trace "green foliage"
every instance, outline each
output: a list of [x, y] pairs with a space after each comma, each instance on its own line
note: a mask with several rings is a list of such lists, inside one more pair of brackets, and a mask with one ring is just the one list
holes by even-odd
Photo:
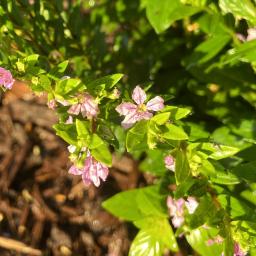
[[[0, 66], [10, 70], [15, 79], [26, 81], [35, 93], [47, 93], [49, 101], [54, 101], [59, 120], [54, 127], [56, 134], [69, 144], [76, 146], [76, 151], [70, 155], [83, 161], [87, 155], [82, 149], [86, 147], [96, 160], [108, 166], [112, 165], [112, 152], [122, 154], [128, 151], [138, 162], [139, 169], [152, 175], [155, 185], [119, 193], [103, 203], [103, 207], [119, 218], [132, 222], [139, 230], [130, 248], [130, 255], [162, 255], [166, 250], [179, 251], [176, 240], [182, 232], [193, 250], [203, 256], [220, 255], [224, 250], [226, 255], [232, 255], [234, 242], [238, 242], [244, 250], [255, 254], [256, 240], [255, 214], [256, 164], [255, 158], [256, 128], [256, 85], [255, 81], [256, 59], [256, 39], [246, 39], [256, 25], [256, 0], [152, 0], [130, 1], [126, 0], [70, 1], [37, 1], [33, 4], [26, 0], [18, 1], [2, 0], [0, 8]], [[149, 100], [158, 94], [165, 99], [165, 107], [160, 111], [154, 112], [152, 119], [139, 121], [126, 131], [120, 127], [120, 118], [114, 108], [122, 102], [132, 102], [131, 95], [133, 88], [139, 84], [146, 89]], [[194, 196], [199, 203], [195, 212], [189, 215], [186, 209], [184, 224], [173, 233], [165, 201], [169, 194], [176, 199]], [[67, 124], [70, 106], [79, 103], [84, 92], [92, 95], [99, 108], [97, 118], [84, 118], [81, 114], [73, 115], [74, 123]], [[175, 160], [175, 172], [170, 171], [165, 166], [163, 158], [170, 154]], [[218, 235], [224, 238], [223, 243], [207, 245], [207, 240], [213, 239]], [[118, 100], [117, 88], [121, 92]]]
[[201, 10], [200, 8], [196, 8], [192, 6], [187, 6], [181, 3], [181, 1], [177, 0], [172, 0], [172, 4], [167, 0], [158, 1], [156, 0], [145, 0], [146, 4], [146, 10], [147, 16], [151, 24], [154, 28], [157, 33], [160, 33], [167, 29], [171, 24], [177, 20], [179, 20], [188, 17]]

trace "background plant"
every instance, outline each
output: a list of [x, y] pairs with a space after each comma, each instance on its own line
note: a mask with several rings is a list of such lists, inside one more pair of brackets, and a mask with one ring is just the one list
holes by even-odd
[[[140, 164], [141, 171], [148, 172], [157, 177], [155, 183], [151, 186], [121, 193], [107, 200], [103, 206], [113, 214], [125, 220], [131, 221], [140, 229], [130, 249], [130, 255], [148, 255], [150, 251], [161, 256], [166, 248], [177, 252], [176, 237], [183, 234], [190, 245], [202, 255], [220, 255], [224, 250], [226, 255], [232, 255], [235, 242], [251, 255], [255, 255], [255, 184], [256, 180], [255, 169], [255, 79], [256, 41], [253, 36], [256, 19], [256, 2], [252, 0], [221, 0], [217, 1], [197, 0], [152, 0], [132, 1], [125, 0], [109, 1], [7, 1], [1, 0], [0, 13], [1, 66], [10, 70], [15, 78], [28, 82], [35, 93], [47, 92], [49, 101], [55, 100], [60, 122], [55, 125], [56, 133], [68, 143], [77, 147], [89, 147], [98, 161], [111, 166], [111, 152], [122, 154], [127, 150]], [[114, 108], [122, 102], [131, 102], [131, 92], [138, 83], [146, 90], [149, 96], [160, 95], [164, 98], [166, 107], [149, 120], [140, 121], [127, 131], [120, 127], [121, 120]], [[68, 107], [62, 104], [65, 100], [72, 104], [76, 104], [76, 96], [86, 91], [96, 99], [100, 110], [96, 120], [77, 116], [72, 124], [66, 124]], [[192, 196], [200, 203], [193, 214], [185, 213], [185, 223], [174, 232], [169, 220], [169, 214], [166, 201], [168, 195], [176, 199]], [[166, 169], [163, 158], [171, 154], [175, 159], [175, 172]], [[120, 88], [121, 96], [117, 99], [114, 87]], [[214, 240], [219, 236], [224, 239], [219, 243]], [[77, 158], [82, 151], [78, 150], [73, 157]], [[176, 189], [170, 189], [170, 184], [176, 184]], [[210, 239], [215, 241], [212, 245], [206, 244]]]

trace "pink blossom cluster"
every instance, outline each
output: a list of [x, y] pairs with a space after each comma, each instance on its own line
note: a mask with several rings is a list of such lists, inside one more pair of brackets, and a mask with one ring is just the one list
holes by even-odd
[[193, 214], [198, 206], [198, 203], [195, 198], [190, 196], [185, 200], [182, 198], [180, 198], [176, 200], [174, 199], [170, 196], [168, 196], [167, 199], [167, 206], [169, 210], [169, 213], [172, 218], [172, 222], [173, 226], [177, 228], [181, 226], [184, 222], [185, 208], [185, 206], [189, 214]]
[[90, 94], [86, 93], [82, 95], [79, 95], [78, 98], [78, 103], [77, 103], [73, 105], [68, 109], [68, 113], [74, 115], [78, 115], [81, 113], [83, 117], [88, 117], [86, 118], [91, 119], [97, 116], [99, 112], [98, 104], [97, 103], [93, 97]]
[[[85, 185], [89, 185], [93, 183], [97, 188], [100, 184], [100, 180], [105, 181], [107, 177], [109, 172], [108, 167], [104, 164], [99, 162], [93, 157], [88, 149], [82, 147], [81, 152], [86, 152], [87, 155], [85, 160], [84, 161], [84, 166], [80, 167], [78, 167], [75, 163], [70, 167], [69, 172], [70, 174], [77, 175], [81, 175], [83, 181]], [[76, 147], [73, 145], [69, 145], [68, 149], [70, 153], [74, 153], [76, 151]], [[76, 161], [76, 159], [73, 160]]]
[[245, 252], [241, 249], [240, 245], [236, 242], [234, 244], [234, 256], [246, 256], [247, 252]]
[[[239, 243], [235, 242], [234, 245], [234, 252], [233, 256], [246, 256], [247, 254], [247, 252], [243, 251], [240, 246]], [[224, 252], [220, 255], [223, 256], [224, 256]]]
[[[71, 160], [73, 163], [69, 170], [69, 173], [75, 175], [81, 175], [83, 181], [85, 185], [89, 185], [93, 183], [97, 188], [100, 184], [101, 180], [105, 181], [107, 177], [109, 172], [108, 168], [105, 164], [98, 162], [91, 154], [88, 148], [82, 148], [78, 154], [80, 156], [84, 153], [86, 153], [86, 158], [85, 158], [83, 166], [78, 166], [77, 162], [80, 160], [78, 155], [78, 160], [74, 153], [78, 150], [75, 145], [71, 145], [67, 148], [71, 154]], [[78, 102], [70, 106], [69, 101], [63, 100], [59, 100], [51, 99], [48, 103], [48, 108], [55, 109], [57, 106], [57, 102], [64, 106], [69, 106], [68, 112], [69, 116], [65, 123], [68, 124], [73, 124], [73, 115], [77, 115], [81, 114], [85, 118], [91, 119], [96, 117], [98, 115], [99, 111], [98, 105], [95, 99], [89, 94], [85, 93], [78, 96]]]
[[174, 158], [170, 155], [167, 155], [164, 159], [165, 167], [170, 170], [174, 172], [175, 172], [175, 162]]
[[5, 68], [0, 67], [0, 86], [4, 86], [7, 89], [11, 89], [15, 81], [12, 76], [11, 72], [10, 71], [5, 69]]
[[78, 115], [81, 113], [84, 118], [92, 119], [93, 118], [97, 117], [99, 110], [98, 105], [95, 99], [88, 93], [84, 93], [86, 94], [81, 94], [77, 97], [78, 101], [78, 102], [74, 104], [70, 104], [67, 100], [58, 100], [52, 99], [48, 101], [48, 106], [50, 109], [54, 109], [57, 107], [57, 103], [59, 103], [64, 106], [70, 106], [67, 112], [71, 115]]
[[119, 105], [116, 107], [116, 111], [121, 115], [125, 116], [125, 117], [121, 124], [126, 129], [130, 128], [133, 124], [137, 122], [142, 120], [146, 120], [150, 119], [153, 115], [152, 111], [153, 112], [158, 111], [164, 108], [164, 99], [159, 96], [157, 96], [145, 103], [147, 97], [145, 92], [140, 86], [136, 86], [132, 94], [132, 98], [136, 104], [129, 102], [124, 102]]

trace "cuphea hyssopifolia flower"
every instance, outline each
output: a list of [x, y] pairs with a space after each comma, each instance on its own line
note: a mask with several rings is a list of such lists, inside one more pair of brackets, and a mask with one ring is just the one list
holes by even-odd
[[15, 81], [12, 76], [11, 72], [9, 71], [4, 68], [0, 67], [0, 86], [2, 86], [6, 88], [7, 89], [11, 89]]
[[175, 162], [174, 158], [170, 155], [167, 155], [164, 159], [165, 167], [170, 170], [174, 172], [175, 172]]
[[189, 214], [193, 214], [198, 206], [198, 203], [195, 198], [190, 196], [185, 201], [183, 198], [175, 199], [170, 196], [168, 196], [167, 199], [167, 206], [169, 210], [169, 213], [172, 218], [172, 222], [173, 226], [177, 228], [181, 226], [184, 222], [185, 208], [185, 206]]
[[[83, 181], [85, 185], [93, 184], [98, 187], [100, 184], [100, 180], [105, 181], [107, 177], [109, 172], [108, 168], [105, 164], [101, 163], [94, 158], [91, 154], [90, 150], [86, 147], [82, 147], [79, 151], [75, 145], [71, 145], [67, 148], [71, 154], [70, 158], [73, 163], [69, 170], [69, 173], [75, 175], [81, 175]], [[99, 112], [98, 104], [96, 100], [88, 93], [78, 95], [78, 102], [69, 107], [68, 112], [69, 116], [66, 124], [73, 124], [73, 116], [77, 116], [81, 113], [82, 117], [89, 119], [92, 121], [96, 118]]]
[[88, 117], [86, 118], [91, 119], [97, 116], [99, 112], [99, 110], [98, 105], [96, 101], [90, 94], [86, 93], [84, 94], [82, 94], [77, 97], [78, 101], [79, 102], [73, 105], [68, 109], [68, 113], [74, 115], [78, 115], [81, 113], [83, 117]]
[[124, 102], [119, 105], [116, 107], [116, 111], [121, 115], [125, 116], [124, 120], [122, 122], [122, 126], [126, 129], [130, 128], [133, 124], [141, 120], [146, 120], [150, 119], [153, 115], [152, 111], [153, 112], [158, 111], [164, 108], [164, 99], [159, 96], [157, 96], [145, 103], [147, 97], [145, 92], [141, 87], [137, 86], [136, 86], [132, 94], [132, 98], [136, 104], [129, 102]]
[[97, 188], [100, 184], [100, 179], [104, 181], [105, 181], [107, 177], [109, 172], [108, 167], [104, 164], [99, 162], [93, 157], [88, 149], [84, 147], [80, 150], [79, 154], [81, 157], [84, 152], [86, 155], [85, 159], [83, 158], [82, 158], [82, 163], [78, 163], [81, 159], [77, 158], [72, 159], [72, 154], [78, 149], [73, 145], [69, 145], [68, 149], [71, 154], [71, 161], [75, 162], [74, 163], [69, 169], [69, 173], [75, 175], [81, 175], [83, 181], [85, 185], [90, 185], [92, 182]]
[[[234, 252], [233, 256], [246, 256], [247, 254], [247, 252], [243, 251], [240, 246], [239, 243], [235, 242], [234, 245]], [[220, 255], [223, 256], [224, 256], [224, 252]]]

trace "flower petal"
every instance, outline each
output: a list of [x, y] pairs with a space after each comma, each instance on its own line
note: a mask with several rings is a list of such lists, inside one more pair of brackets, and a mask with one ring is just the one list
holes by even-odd
[[199, 203], [197, 202], [195, 198], [190, 196], [191, 197], [188, 197], [185, 203], [186, 207], [188, 210], [189, 214], [193, 214], [198, 206]]
[[92, 183], [90, 179], [89, 178], [87, 173], [83, 173], [82, 176], [82, 178], [84, 185], [88, 186]]
[[77, 175], [81, 175], [83, 173], [81, 169], [80, 169], [74, 165], [72, 165], [69, 170], [68, 173], [70, 174]]
[[5, 68], [0, 67], [0, 87], [1, 85], [3, 86], [7, 89], [11, 89], [15, 81], [12, 76], [11, 72], [10, 71], [5, 69]]
[[167, 199], [167, 206], [169, 209], [170, 216], [175, 216], [177, 208], [175, 202], [175, 200], [170, 196], [168, 196]]
[[256, 39], [256, 28], [251, 28], [247, 30], [248, 36], [247, 37], [247, 41], [251, 41]]
[[115, 108], [116, 111], [121, 115], [127, 115], [132, 112], [135, 112], [137, 110], [137, 106], [136, 105], [132, 103], [131, 103], [126, 102], [122, 103]]
[[133, 113], [128, 114], [122, 122], [121, 124], [123, 128], [127, 129], [131, 127], [134, 123], [136, 123], [138, 119], [137, 112], [131, 112]]
[[99, 162], [97, 164], [97, 175], [104, 181], [105, 181], [108, 175], [109, 171], [107, 167], [108, 166], [106, 166], [103, 164]]
[[147, 110], [156, 111], [158, 111], [164, 108], [164, 101], [162, 97], [158, 96], [155, 97], [149, 101], [147, 102], [146, 107], [147, 105]]
[[144, 103], [146, 99], [146, 94], [144, 90], [139, 86], [136, 86], [134, 90], [133, 91], [132, 95], [132, 99], [139, 105]]
[[164, 158], [165, 166], [166, 168], [174, 172], [175, 170], [175, 162], [174, 158], [170, 155], [168, 155]]
[[80, 113], [81, 109], [81, 104], [76, 104], [74, 105], [73, 105], [69, 108], [67, 112], [70, 114], [77, 115]]
[[97, 116], [97, 115], [99, 111], [98, 105], [92, 96], [88, 94], [86, 94], [83, 100], [83, 102], [81, 106], [81, 112], [83, 116], [84, 117], [91, 118]]
[[66, 124], [73, 124], [73, 117], [71, 116], [69, 116], [65, 123]]
[[184, 217], [182, 216], [174, 216], [172, 219], [172, 223], [175, 228], [179, 228], [183, 223], [184, 221]]
[[153, 115], [153, 114], [147, 111], [143, 112], [137, 112], [137, 121], [144, 120], [149, 120]]

